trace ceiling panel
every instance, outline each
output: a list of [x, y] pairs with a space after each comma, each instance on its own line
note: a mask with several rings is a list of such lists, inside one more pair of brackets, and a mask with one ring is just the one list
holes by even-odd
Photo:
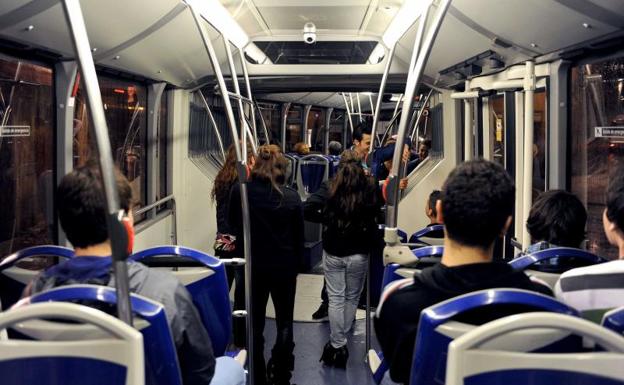
[[258, 6], [258, 10], [271, 30], [303, 30], [303, 27], [306, 22], [311, 22], [315, 23], [317, 30], [355, 30], [359, 29], [367, 10], [367, 6], [330, 6], [326, 7], [316, 6], [304, 6], [300, 7], [280, 6], [270, 5], [272, 6]]
[[620, 0], [587, 0], [593, 3], [600, 7], [604, 8], [612, 12], [617, 15], [624, 17], [624, 1]]
[[[500, 37], [524, 47], [531, 47], [531, 44], [536, 44], [535, 50], [545, 53], [553, 51], [615, 31], [614, 28], [576, 12], [554, 1], [534, 0], [499, 0], [495, 1], [487, 0], [456, 0], [452, 4], [470, 18], [483, 27], [495, 33]], [[589, 23], [593, 28], [584, 28], [582, 23]]]

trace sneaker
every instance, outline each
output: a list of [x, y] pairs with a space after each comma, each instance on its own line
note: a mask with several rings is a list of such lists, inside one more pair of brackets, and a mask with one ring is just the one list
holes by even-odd
[[312, 318], [315, 320], [319, 320], [328, 317], [328, 304], [324, 303], [322, 303], [316, 311], [312, 314]]

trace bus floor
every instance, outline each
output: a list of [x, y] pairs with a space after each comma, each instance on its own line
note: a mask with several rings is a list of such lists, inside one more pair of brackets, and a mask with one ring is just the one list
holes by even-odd
[[[329, 338], [329, 323], [305, 322], [294, 322], [295, 362], [295, 367], [291, 383], [298, 385], [375, 385], [365, 360], [366, 350], [365, 320], [357, 320], [353, 331], [349, 336], [348, 342], [349, 358], [346, 370], [324, 366], [319, 360], [324, 346]], [[265, 339], [265, 357], [268, 361], [276, 333], [274, 320], [267, 318], [264, 335]], [[379, 346], [372, 330], [371, 342], [373, 349], [379, 350]]]

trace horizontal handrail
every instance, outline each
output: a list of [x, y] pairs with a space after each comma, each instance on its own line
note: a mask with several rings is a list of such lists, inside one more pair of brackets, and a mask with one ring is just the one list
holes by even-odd
[[151, 204], [141, 208], [141, 209], [134, 211], [133, 215], [137, 216], [145, 213], [169, 201], [173, 201], [174, 205], [175, 203], [175, 198], [173, 194], [171, 194]]

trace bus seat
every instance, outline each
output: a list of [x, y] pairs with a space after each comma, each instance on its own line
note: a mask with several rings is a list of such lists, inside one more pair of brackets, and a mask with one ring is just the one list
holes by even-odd
[[284, 154], [285, 158], [288, 160], [289, 164], [289, 169], [286, 176], [286, 185], [292, 187], [296, 188], [296, 180], [298, 164], [298, 156], [296, 156], [292, 154]]
[[[52, 245], [43, 245], [26, 248], [9, 255], [0, 262], [0, 298], [5, 308], [9, 308], [21, 298], [23, 291], [27, 284], [33, 280], [39, 273], [47, 267], [56, 263], [55, 257], [72, 258], [75, 252], [72, 249], [64, 247]], [[39, 258], [45, 258], [46, 263], [33, 265], [33, 269], [29, 269], [21, 267], [17, 264], [27, 263]]]
[[[541, 312], [535, 312], [505, 317], [480, 326], [451, 342], [449, 346], [448, 363], [446, 367], [446, 385], [491, 384], [512, 385], [519, 384], [542, 385], [550, 384], [601, 385], [624, 385], [624, 337], [590, 322], [570, 315]], [[504, 350], [491, 345], [492, 340], [504, 341], [512, 334], [527, 332], [531, 330], [553, 330], [592, 340], [607, 350], [603, 352], [583, 352], [579, 350], [572, 354], [563, 352], [543, 353], [528, 352], [521, 346], [514, 348], [513, 342]]]
[[329, 164], [329, 178], [332, 178], [336, 173], [337, 172], [340, 160], [340, 156], [334, 155], [325, 155], [325, 158], [328, 160]]
[[604, 314], [601, 324], [605, 327], [616, 332], [621, 335], [624, 334], [624, 307], [620, 307], [609, 311]]
[[558, 247], [539, 251], [534, 253], [521, 256], [511, 261], [510, 264], [515, 270], [525, 270], [528, 275], [533, 276], [545, 282], [553, 289], [560, 275], [560, 274], [572, 268], [586, 266], [605, 262], [607, 260], [584, 250], [565, 247]]
[[439, 246], [443, 245], [444, 239], [444, 225], [433, 225], [424, 228], [412, 234], [409, 239], [409, 244], [422, 244], [425, 246], [429, 245], [432, 246], [438, 245]]
[[[462, 317], [468, 314], [479, 315], [483, 314], [484, 307], [493, 305], [505, 308], [505, 312], [512, 311], [509, 306], [540, 311], [547, 311], [578, 316], [578, 312], [572, 308], [548, 296], [528, 291], [516, 289], [493, 289], [479, 291], [456, 297], [432, 306], [422, 311], [418, 328], [412, 362], [410, 385], [420, 385], [444, 382], [448, 344], [456, 338], [477, 327], [477, 326], [458, 321], [457, 317]], [[561, 331], [538, 330], [533, 332], [525, 332], [514, 335], [513, 340], [497, 340], [489, 342], [489, 346], [505, 350], [509, 344], [525, 351], [568, 351], [582, 348], [582, 340]]]
[[38, 340], [0, 340], [0, 369], [3, 385], [31, 384], [50, 385], [139, 385], [145, 384], [144, 367], [143, 336], [137, 331], [114, 317], [89, 307], [70, 303], [39, 303], [9, 310], [0, 314], [0, 329], [5, 329], [19, 323], [51, 318], [83, 323], [106, 333], [107, 339], [87, 337], [78, 341]]
[[329, 163], [327, 159], [320, 155], [306, 155], [298, 159], [297, 184], [298, 190], [302, 198], [305, 199], [319, 189], [322, 183], [328, 179], [329, 173]]
[[[163, 306], [156, 302], [136, 294], [130, 294], [132, 313], [145, 321], [134, 325], [143, 334], [143, 349], [145, 356], [145, 384], [156, 385], [164, 383], [171, 385], [181, 385], [181, 379], [176, 350]], [[109, 287], [93, 285], [67, 285], [33, 295], [29, 300], [31, 304], [50, 302], [69, 302], [80, 301], [96, 307], [99, 306], [116, 305], [117, 301], [115, 289]], [[16, 331], [30, 338], [42, 338], [48, 333], [48, 338], [61, 339], [71, 335], [74, 339], [79, 336], [81, 330], [75, 325], [64, 325], [66, 331], [59, 333], [57, 328], [52, 330], [49, 324], [54, 321], [48, 321], [44, 324], [31, 324], [15, 327]], [[92, 331], [86, 331], [83, 339], [90, 339]]]
[[443, 246], [428, 246], [412, 250], [412, 254], [415, 256], [414, 263], [417, 268], [407, 268], [395, 263], [392, 263], [385, 266], [382, 283], [382, 290], [390, 283], [396, 280], [411, 277], [420, 269], [419, 265], [423, 262], [428, 265], [433, 261], [439, 262], [444, 249]]
[[172, 272], [185, 286], [191, 295], [194, 303], [200, 314], [203, 323], [211, 339], [214, 352], [216, 356], [223, 356], [226, 352], [232, 330], [232, 311], [229, 296], [229, 289], [224, 265], [219, 259], [197, 250], [179, 246], [158, 246], [138, 252], [130, 256], [130, 260], [142, 263], [151, 267], [166, 268]]

